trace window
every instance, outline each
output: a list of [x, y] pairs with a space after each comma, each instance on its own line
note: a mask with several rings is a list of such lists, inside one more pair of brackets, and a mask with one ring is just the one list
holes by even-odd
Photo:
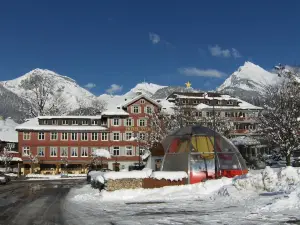
[[126, 118], [125, 126], [133, 126], [133, 119], [129, 118], [127, 120]]
[[133, 155], [133, 147], [131, 146], [126, 146], [125, 149], [125, 154], [128, 155]]
[[198, 117], [202, 117], [202, 112], [195, 112], [195, 116]]
[[68, 140], [68, 133], [61, 133], [61, 140], [66, 141]]
[[30, 133], [31, 132], [23, 132], [23, 140], [30, 140], [31, 137], [29, 136], [31, 136]]
[[118, 118], [114, 118], [113, 121], [113, 126], [119, 126], [119, 119]]
[[228, 101], [227, 104], [229, 105], [233, 105], [233, 101]]
[[43, 120], [42, 123], [44, 125], [48, 125], [48, 121], [47, 120]]
[[78, 147], [71, 147], [71, 157], [78, 157]]
[[78, 121], [76, 120], [72, 120], [72, 125], [78, 125]]
[[97, 120], [93, 120], [92, 123], [92, 125], [98, 125], [98, 121]]
[[143, 98], [140, 102], [141, 104], [145, 104], [145, 100]]
[[101, 133], [101, 140], [104, 141], [108, 141], [108, 134], [106, 133]]
[[88, 147], [82, 147], [81, 150], [81, 157], [88, 157]]
[[68, 147], [60, 147], [60, 156], [63, 157], [67, 157], [68, 155]]
[[52, 120], [52, 125], [58, 125], [58, 120]]
[[68, 121], [66, 120], [62, 120], [62, 125], [68, 125]]
[[57, 147], [50, 147], [50, 157], [57, 157]]
[[145, 148], [144, 147], [140, 147], [139, 150], [140, 155], [144, 155], [145, 152]]
[[139, 122], [139, 126], [144, 127], [146, 124], [146, 120], [144, 119], [140, 119]]
[[88, 133], [81, 133], [81, 140], [84, 141], [88, 141]]
[[71, 133], [71, 140], [73, 141], [77, 141], [78, 139], [78, 134], [76, 133]]
[[182, 104], [187, 104], [189, 102], [186, 100], [182, 100]]
[[23, 147], [22, 149], [23, 153], [23, 156], [29, 156], [30, 154], [30, 147]]
[[87, 120], [83, 120], [82, 123], [82, 125], [88, 125], [88, 121]]
[[139, 106], [133, 106], [133, 113], [139, 113]]
[[118, 147], [113, 147], [113, 155], [120, 155], [120, 148]]
[[144, 133], [140, 133], [139, 136], [140, 140], [145, 140], [146, 138], [146, 134]]
[[113, 140], [115, 141], [119, 141], [120, 139], [120, 133], [113, 133]]
[[14, 149], [15, 147], [15, 143], [7, 143], [8, 150], [9, 149]]
[[37, 147], [37, 152], [39, 157], [44, 157], [45, 155], [45, 147]]
[[51, 132], [50, 136], [50, 140], [57, 140], [58, 139], [58, 135], [57, 132]]
[[146, 112], [147, 114], [151, 114], [152, 112], [152, 107], [148, 106], [146, 108]]
[[92, 133], [92, 141], [98, 141], [98, 133]]
[[134, 135], [130, 132], [125, 133], [126, 137], [125, 135], [125, 140], [130, 140], [133, 136]]
[[38, 135], [38, 140], [45, 140], [45, 133], [43, 132], [39, 132]]

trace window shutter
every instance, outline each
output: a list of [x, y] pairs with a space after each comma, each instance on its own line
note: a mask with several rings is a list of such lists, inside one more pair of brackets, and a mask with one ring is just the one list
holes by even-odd
[[126, 137], [126, 133], [127, 132], [123, 133], [123, 140], [127, 140]]
[[137, 119], [137, 126], [140, 126], [140, 121], [139, 123], [140, 119]]
[[145, 120], [145, 126], [147, 126], [147, 119], [145, 117], [144, 122]]
[[110, 140], [114, 140], [113, 138], [113, 134], [115, 133], [110, 133]]
[[123, 120], [124, 126], [127, 126], [126, 121], [128, 119], [125, 119]]
[[119, 133], [119, 140], [122, 141], [122, 133]]

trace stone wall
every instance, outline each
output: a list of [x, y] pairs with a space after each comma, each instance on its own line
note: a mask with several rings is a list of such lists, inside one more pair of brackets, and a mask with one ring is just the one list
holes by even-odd
[[121, 179], [113, 180], [111, 179], [107, 180], [106, 184], [106, 188], [104, 188], [108, 191], [113, 191], [123, 189], [132, 189], [143, 188], [143, 179], [139, 179], [125, 178], [126, 179]]

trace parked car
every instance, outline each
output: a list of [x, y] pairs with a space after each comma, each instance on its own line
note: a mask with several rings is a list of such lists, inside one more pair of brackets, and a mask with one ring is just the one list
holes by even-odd
[[0, 172], [0, 184], [6, 184], [11, 181], [11, 178], [7, 175], [6, 175], [2, 172]]

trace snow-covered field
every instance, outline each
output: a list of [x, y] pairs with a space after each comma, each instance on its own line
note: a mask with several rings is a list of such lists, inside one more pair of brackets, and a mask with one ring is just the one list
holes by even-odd
[[77, 214], [79, 218], [73, 218], [74, 222], [80, 219], [86, 224], [202, 224], [297, 224], [296, 221], [300, 222], [300, 170], [292, 167], [288, 167], [275, 171], [270, 168], [243, 176], [232, 179], [224, 178], [217, 180], [212, 180], [202, 183], [190, 185], [152, 189], [121, 190], [113, 192], [102, 191], [101, 193], [96, 189], [92, 189], [89, 184], [77, 189], [72, 189], [68, 194], [65, 207], [70, 211]]

